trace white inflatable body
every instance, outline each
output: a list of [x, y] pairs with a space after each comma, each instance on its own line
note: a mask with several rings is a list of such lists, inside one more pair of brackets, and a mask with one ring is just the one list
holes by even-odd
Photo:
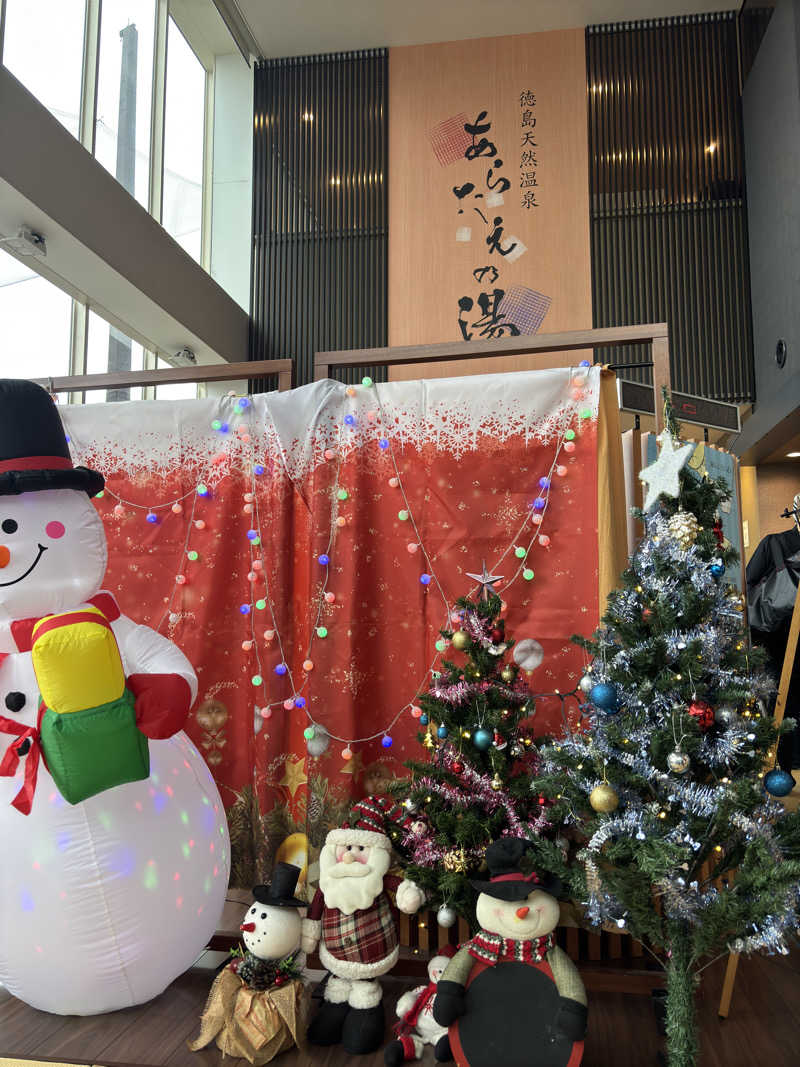
[[[60, 1014], [96, 1014], [142, 1003], [159, 994], [197, 958], [218, 925], [228, 885], [229, 843], [225, 811], [209, 769], [187, 736], [181, 732], [166, 740], [150, 740], [151, 778], [118, 786], [74, 806], [65, 802], [41, 760], [31, 814], [23, 815], [10, 804], [24, 784], [25, 755], [14, 778], [0, 777], [0, 980], [13, 995], [39, 1009]], [[10, 626], [16, 620], [77, 608], [99, 591], [106, 566], [106, 543], [101, 521], [85, 492], [62, 489], [0, 496], [0, 544], [7, 549], [0, 575], [0, 715], [24, 726], [37, 724], [38, 689], [29, 651], [18, 651]], [[185, 678], [196, 696], [196, 675], [179, 649], [164, 637], [124, 616], [112, 622], [126, 673], [176, 673]], [[0, 758], [14, 738], [0, 732]]]

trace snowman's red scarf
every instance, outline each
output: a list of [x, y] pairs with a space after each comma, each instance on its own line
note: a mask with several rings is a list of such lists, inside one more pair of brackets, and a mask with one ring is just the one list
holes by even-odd
[[[37, 781], [41, 751], [38, 727], [27, 726], [0, 715], [0, 733], [10, 734], [12, 738], [0, 762], [0, 777], [11, 777], [15, 775], [21, 758], [19, 749], [27, 739], [30, 743], [27, 755], [23, 785], [10, 804], [26, 815], [30, 814]], [[31, 651], [33, 629], [39, 618], [12, 621], [10, 631], [19, 652]], [[102, 591], [87, 602], [99, 609], [110, 622], [120, 617], [120, 611], [113, 595]], [[8, 654], [0, 652], [0, 667]]]
[[520, 962], [529, 964], [542, 962], [555, 943], [552, 933], [536, 939], [517, 940], [504, 938], [502, 935], [481, 930], [466, 946], [471, 956], [480, 961], [493, 966], [501, 961]]

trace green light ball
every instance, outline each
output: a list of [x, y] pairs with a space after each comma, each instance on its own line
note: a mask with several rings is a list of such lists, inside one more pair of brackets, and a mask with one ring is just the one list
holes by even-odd
[[534, 576], [534, 571], [529, 568], [525, 568], [522, 574], [523, 578], [527, 581], [533, 580]]
[[251, 681], [253, 686], [258, 687], [263, 683], [263, 679], [261, 675], [256, 674], [252, 677]]
[[321, 638], [326, 638], [328, 634], [328, 630], [325, 626], [321, 626], [316, 629], [317, 636]]

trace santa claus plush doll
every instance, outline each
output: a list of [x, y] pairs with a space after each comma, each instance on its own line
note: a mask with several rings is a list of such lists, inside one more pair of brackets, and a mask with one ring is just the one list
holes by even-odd
[[435, 1062], [450, 1062], [452, 1057], [447, 1027], [436, 1022], [433, 1011], [438, 983], [448, 964], [457, 951], [454, 945], [444, 945], [429, 962], [427, 967], [429, 982], [405, 993], [399, 998], [396, 1010], [399, 1020], [394, 1027], [396, 1038], [384, 1048], [384, 1060], [387, 1067], [397, 1067], [407, 1061], [422, 1058], [425, 1044], [433, 1045]]
[[375, 980], [393, 967], [399, 955], [397, 924], [388, 892], [396, 891], [396, 907], [407, 914], [415, 914], [425, 900], [423, 891], [413, 883], [388, 874], [391, 860], [391, 842], [385, 831], [386, 822], [403, 822], [404, 812], [386, 797], [362, 800], [354, 808], [351, 824], [329, 831], [320, 858], [319, 887], [304, 923], [302, 947], [309, 954], [319, 947], [320, 962], [331, 973], [324, 990], [324, 1002], [308, 1029], [308, 1042], [318, 1045], [342, 1044], [349, 1054], [364, 1054], [376, 1051], [383, 1043], [385, 1027], [381, 985]]

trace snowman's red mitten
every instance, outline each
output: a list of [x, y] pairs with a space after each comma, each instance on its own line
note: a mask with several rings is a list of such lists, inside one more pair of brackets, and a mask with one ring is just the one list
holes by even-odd
[[555, 1028], [562, 1034], [573, 1041], [582, 1041], [586, 1033], [588, 1012], [586, 1006], [572, 999], [561, 996], [559, 1000], [559, 1006], [554, 1020]]
[[189, 684], [183, 677], [177, 674], [134, 674], [127, 677], [127, 688], [134, 694], [136, 720], [139, 730], [150, 739], [162, 739], [169, 738], [182, 729], [191, 707], [192, 696]]
[[436, 987], [436, 993], [433, 1005], [433, 1019], [442, 1026], [449, 1026], [465, 1012], [465, 991], [463, 986], [456, 982], [440, 979]]

